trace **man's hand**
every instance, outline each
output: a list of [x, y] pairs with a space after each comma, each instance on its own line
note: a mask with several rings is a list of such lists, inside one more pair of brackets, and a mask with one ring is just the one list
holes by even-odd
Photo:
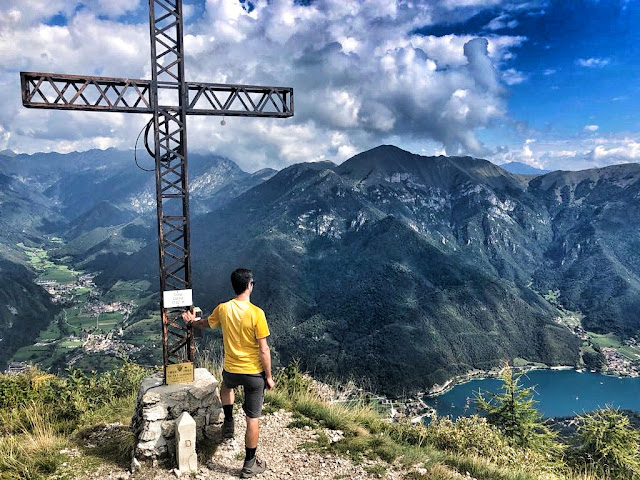
[[273, 378], [271, 377], [273, 376], [270, 376], [266, 378], [266, 387], [269, 391], [270, 390], [275, 388], [275, 383]]
[[197, 317], [195, 312], [192, 308], [187, 310], [182, 313], [182, 318], [187, 325], [191, 325], [194, 328], [200, 329], [204, 329], [209, 327], [208, 320], [207, 318], [203, 318]]
[[182, 318], [188, 325], [196, 320], [195, 312], [190, 309], [182, 313]]

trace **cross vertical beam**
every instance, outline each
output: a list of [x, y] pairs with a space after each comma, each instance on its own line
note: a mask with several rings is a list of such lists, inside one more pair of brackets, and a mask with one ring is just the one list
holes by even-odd
[[[151, 83], [151, 103], [154, 115], [154, 143], [160, 270], [160, 282], [161, 292], [173, 290], [188, 290], [192, 289], [190, 251], [189, 210], [186, 127], [187, 86], [184, 73], [183, 28], [182, 5], [180, 0], [149, 0], [152, 78]], [[164, 368], [171, 363], [193, 361], [195, 354], [192, 326], [183, 325], [180, 320], [181, 308], [166, 308], [162, 297], [161, 300], [163, 353]]]

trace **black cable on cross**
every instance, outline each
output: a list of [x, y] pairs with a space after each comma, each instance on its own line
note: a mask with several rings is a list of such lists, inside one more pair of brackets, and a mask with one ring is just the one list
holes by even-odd
[[153, 114], [154, 149], [149, 149], [155, 159], [155, 166], [160, 272], [163, 354], [166, 381], [167, 365], [194, 360], [195, 348], [192, 329], [181, 321], [181, 313], [186, 306], [192, 306], [192, 288], [190, 254], [190, 232], [187, 155], [186, 115], [262, 117], [292, 117], [294, 106], [292, 88], [243, 85], [186, 82], [184, 72], [182, 0], [149, 0], [152, 76], [150, 80], [26, 72], [21, 72], [22, 98], [24, 107], [36, 108]]

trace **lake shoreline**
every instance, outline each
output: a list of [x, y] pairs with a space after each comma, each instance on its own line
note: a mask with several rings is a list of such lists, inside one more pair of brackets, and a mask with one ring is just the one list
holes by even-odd
[[[640, 383], [640, 377], [614, 375], [588, 371], [567, 367], [542, 368], [538, 366], [534, 368], [518, 367], [519, 372], [526, 371], [527, 375], [522, 377], [521, 384], [523, 388], [534, 388], [536, 407], [544, 417], [565, 417], [596, 410], [609, 405], [619, 408], [640, 412], [640, 398], [637, 394]], [[450, 382], [435, 395], [422, 397], [425, 404], [434, 410], [436, 415], [456, 417], [469, 415], [474, 404], [473, 400], [480, 391], [489, 394], [499, 394], [502, 390], [502, 380], [496, 377], [496, 370], [491, 370], [488, 375], [478, 373], [459, 378], [457, 383]]]
[[[455, 387], [469, 382], [475, 380], [481, 380], [491, 378], [499, 378], [501, 372], [504, 368], [496, 368], [489, 370], [473, 370], [464, 374], [453, 377], [441, 385], [436, 384], [425, 392], [418, 395], [422, 398], [434, 398], [448, 392]], [[608, 372], [589, 370], [569, 365], [559, 365], [555, 366], [535, 364], [537, 365], [530, 365], [511, 367], [516, 371], [526, 373], [531, 371], [544, 370], [559, 371], [574, 370], [579, 373], [586, 371], [616, 378], [634, 378], [634, 376], [616, 374], [615, 372], [608, 371]]]
[[[464, 374], [455, 376], [445, 382], [441, 385], [436, 384], [422, 395], [427, 398], [434, 398], [448, 392], [455, 387], [469, 382], [475, 380], [482, 380], [490, 378], [498, 378], [505, 367], [488, 370], [472, 370]], [[576, 367], [567, 365], [563, 366], [559, 366], [527, 365], [528, 366], [512, 367], [514, 371], [526, 373], [535, 370], [572, 370]]]

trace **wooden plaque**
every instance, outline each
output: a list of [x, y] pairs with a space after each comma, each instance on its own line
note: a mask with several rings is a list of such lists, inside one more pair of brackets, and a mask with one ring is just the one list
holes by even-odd
[[169, 385], [183, 383], [192, 383], [194, 380], [194, 367], [192, 362], [187, 362], [185, 363], [173, 364], [167, 365], [166, 370], [166, 383]]

